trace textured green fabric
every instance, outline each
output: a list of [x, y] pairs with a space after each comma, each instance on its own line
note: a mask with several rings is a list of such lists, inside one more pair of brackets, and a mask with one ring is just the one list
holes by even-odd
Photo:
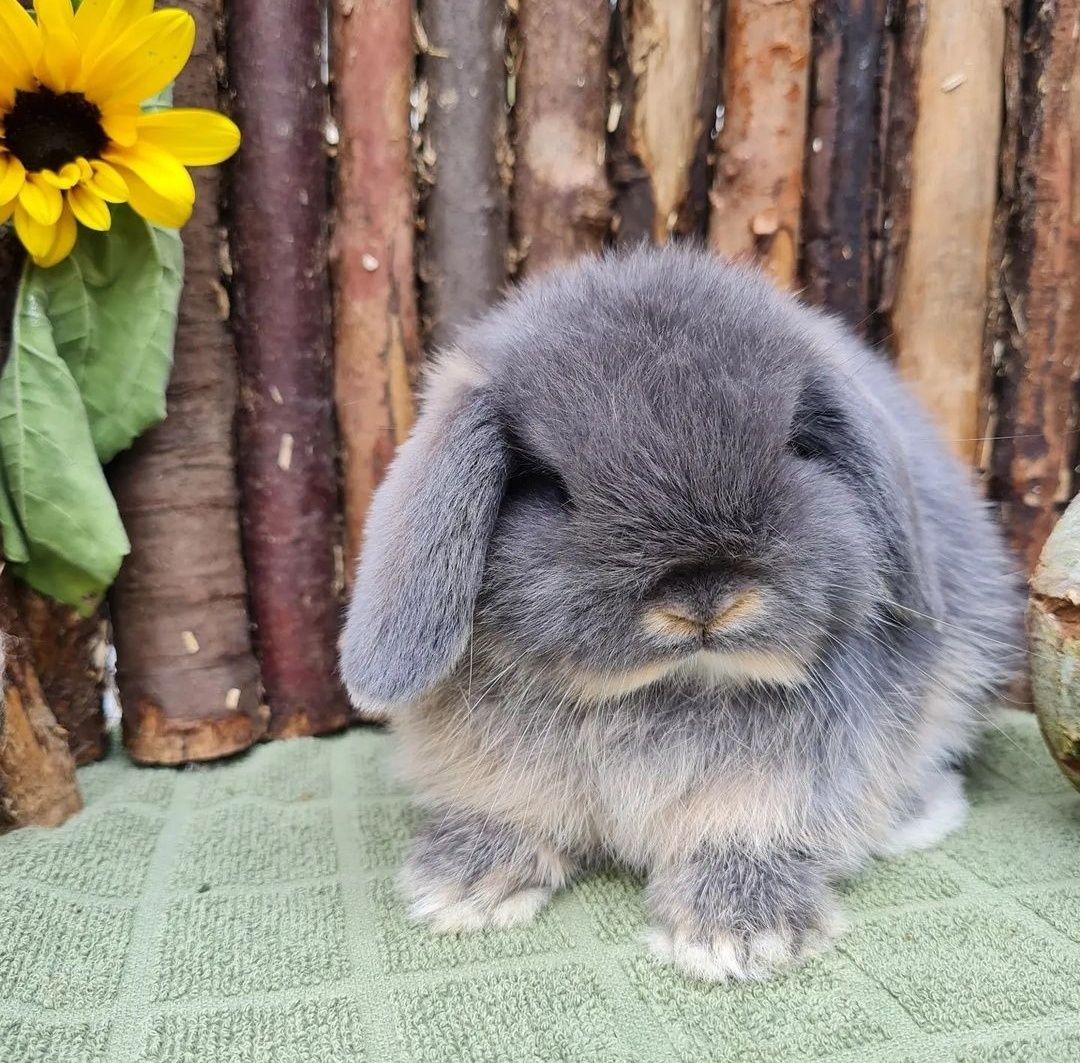
[[783, 979], [763, 984], [707, 987], [686, 982], [651, 961], [640, 942], [644, 922], [637, 885], [614, 876], [591, 877], [560, 897], [531, 928], [441, 939], [405, 924], [391, 882], [416, 815], [388, 775], [389, 738], [361, 729], [331, 739], [278, 742], [222, 766], [177, 771], [134, 768], [119, 755], [81, 772], [88, 809], [60, 830], [25, 830], [0, 839], [0, 1059], [5, 1063], [332, 1063], [420, 1063], [797, 1061], [998, 1063], [1080, 1061], [1080, 799], [1053, 767], [1030, 720], [1016, 716], [990, 737], [971, 786], [974, 809], [969, 827], [935, 852], [876, 866], [847, 887], [845, 901], [851, 925], [835, 951]]

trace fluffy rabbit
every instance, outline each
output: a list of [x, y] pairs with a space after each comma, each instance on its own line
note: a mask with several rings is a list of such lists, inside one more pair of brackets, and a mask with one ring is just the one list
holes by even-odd
[[528, 921], [575, 872], [611, 860], [646, 874], [655, 951], [691, 976], [708, 979], [761, 977], [819, 947], [834, 929], [832, 884], [875, 854], [930, 845], [963, 821], [965, 805], [958, 765], [978, 732], [979, 706], [1012, 676], [1018, 661], [1020, 597], [1003, 545], [972, 485], [892, 371], [839, 324], [777, 292], [764, 280], [697, 251], [644, 251], [586, 262], [527, 284], [463, 335], [431, 371], [423, 412], [374, 499], [343, 641], [342, 673], [355, 702], [389, 706], [406, 774], [431, 816], [413, 843], [402, 881], [414, 916], [444, 931]]

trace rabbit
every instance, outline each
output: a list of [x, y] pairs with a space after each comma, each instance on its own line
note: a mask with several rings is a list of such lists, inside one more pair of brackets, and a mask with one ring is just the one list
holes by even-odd
[[874, 856], [929, 846], [962, 823], [966, 809], [960, 769], [978, 734], [982, 704], [1007, 684], [1020, 664], [1021, 592], [1007, 552], [975, 486], [891, 368], [840, 323], [778, 291], [762, 276], [695, 249], [667, 248], [591, 258], [529, 281], [461, 334], [431, 367], [421, 414], [373, 499], [342, 639], [341, 674], [354, 703], [387, 711], [397, 736], [403, 773], [429, 817], [414, 839], [400, 880], [413, 917], [442, 932], [504, 927], [528, 921], [576, 874], [613, 863], [644, 876], [653, 952], [689, 977], [715, 981], [763, 978], [821, 950], [841, 927], [834, 887]]

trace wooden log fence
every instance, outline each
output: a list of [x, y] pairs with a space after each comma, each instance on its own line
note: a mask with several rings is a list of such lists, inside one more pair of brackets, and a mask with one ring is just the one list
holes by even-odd
[[[175, 763], [224, 755], [243, 749], [264, 736], [268, 728], [256, 663], [252, 650], [243, 558], [241, 552], [234, 430], [237, 402], [236, 350], [228, 324], [228, 301], [221, 277], [225, 248], [220, 207], [221, 171], [206, 168], [195, 173], [198, 196], [194, 216], [184, 230], [185, 275], [165, 421], [145, 434], [111, 465], [111, 482], [133, 548], [109, 597], [114, 624], [125, 743], [133, 758], [150, 763]], [[184, 0], [198, 27], [195, 53], [174, 90], [177, 104], [215, 107], [218, 102], [218, 66], [222, 58], [215, 41], [215, 24], [221, 13], [220, 0]]]
[[[299, 0], [179, 0], [199, 21], [197, 56], [177, 85], [177, 102], [231, 103], [246, 140], [231, 169], [200, 172], [198, 212], [184, 234], [188, 268], [167, 418], [109, 470], [133, 548], [110, 598], [127, 748], [142, 761], [171, 762], [225, 755], [266, 737], [334, 730], [349, 719], [333, 660], [340, 606], [373, 490], [411, 424], [423, 350], [453, 342], [458, 327], [490, 306], [508, 286], [579, 255], [637, 243], [697, 238], [721, 254], [758, 263], [777, 281], [841, 316], [882, 348], [925, 399], [957, 452], [976, 466], [1023, 563], [1030, 565], [1076, 485], [1080, 359], [1080, 226], [1075, 183], [1080, 141], [1080, 0], [963, 0], [951, 5], [918, 0], [618, 0], [327, 0], [326, 8]], [[43, 680], [35, 688], [85, 759], [99, 750], [100, 616], [77, 637], [42, 605], [6, 591], [5, 621], [35, 633], [21, 666], [82, 678], [79, 697]], [[55, 647], [85, 638], [71, 663]], [[225, 15], [227, 50], [213, 32]]]

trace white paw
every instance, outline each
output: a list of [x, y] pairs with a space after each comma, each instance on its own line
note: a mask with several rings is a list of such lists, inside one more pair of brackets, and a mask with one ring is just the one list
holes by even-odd
[[910, 852], [928, 849], [940, 843], [943, 839], [963, 826], [967, 819], [968, 805], [963, 789], [963, 779], [958, 772], [949, 772], [941, 775], [927, 793], [922, 811], [919, 815], [900, 824], [876, 848], [875, 855], [886, 857], [897, 857]]
[[824, 950], [833, 937], [841, 931], [841, 919], [834, 915], [829, 918], [826, 926], [798, 937], [785, 928], [760, 932], [745, 936], [720, 930], [706, 937], [680, 929], [654, 928], [649, 932], [648, 943], [653, 955], [690, 978], [712, 982], [759, 980], [786, 969]]
[[457, 886], [420, 886], [405, 879], [402, 884], [408, 903], [409, 916], [415, 922], [426, 924], [437, 933], [471, 932], [491, 928], [503, 929], [531, 922], [550, 899], [553, 890], [546, 887], [531, 887], [511, 893], [494, 903], [487, 903], [478, 896]]

